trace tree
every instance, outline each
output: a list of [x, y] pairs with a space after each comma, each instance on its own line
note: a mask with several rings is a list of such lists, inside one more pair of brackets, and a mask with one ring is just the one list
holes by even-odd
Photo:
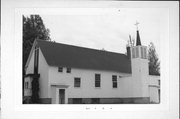
[[[50, 40], [50, 36], [49, 33], [50, 33], [49, 29], [46, 28], [41, 17], [38, 15], [31, 15], [27, 17], [26, 18], [23, 14], [23, 90], [24, 88], [24, 81], [25, 69], [25, 65], [27, 61], [31, 49], [34, 41], [36, 39], [46, 40]], [[39, 89], [39, 85], [38, 81], [34, 81], [31, 83], [35, 86], [32, 86], [33, 90], [32, 88], [32, 95], [33, 99], [38, 99], [38, 97], [37, 93]], [[34, 87], [36, 88], [33, 88]]]
[[38, 15], [30, 15], [30, 17], [27, 17], [23, 16], [23, 67], [24, 67], [27, 60], [32, 46], [35, 39], [48, 40], [50, 40], [49, 31], [50, 33], [49, 29], [46, 28], [41, 17]]
[[149, 67], [149, 74], [152, 75], [160, 75], [160, 62], [157, 54], [156, 51], [156, 50], [154, 45], [151, 41], [148, 47], [148, 53]]

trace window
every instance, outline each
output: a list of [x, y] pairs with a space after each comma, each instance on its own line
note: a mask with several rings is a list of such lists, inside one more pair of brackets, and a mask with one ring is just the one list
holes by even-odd
[[146, 47], [145, 49], [144, 47], [144, 58], [147, 59]]
[[24, 83], [24, 88], [27, 89], [27, 82]]
[[58, 67], [58, 72], [63, 72], [63, 67]]
[[136, 49], [136, 58], [140, 57], [139, 56], [139, 47], [134, 48]]
[[135, 48], [132, 48], [132, 57], [135, 58]]
[[29, 83], [27, 82], [25, 82], [25, 89], [29, 89], [28, 88]]
[[95, 74], [95, 87], [100, 87], [100, 74]]
[[158, 84], [160, 87], [160, 80], [158, 80]]
[[112, 84], [113, 88], [117, 88], [117, 77], [118, 76], [114, 75], [112, 77]]
[[158, 89], [158, 90], [159, 102], [160, 103], [161, 96], [160, 91], [160, 89]]
[[66, 70], [67, 73], [71, 73], [71, 68], [67, 68], [67, 72]]
[[36, 45], [34, 55], [34, 73], [38, 73], [38, 69], [39, 55], [39, 49]]
[[98, 98], [92, 98], [91, 101], [92, 104], [99, 104], [100, 103], [100, 99]]
[[80, 78], [74, 78], [74, 87], [80, 87]]
[[82, 104], [82, 98], [73, 98], [73, 104]]
[[141, 58], [146, 59], [147, 59], [147, 56], [146, 47], [141, 47]]
[[145, 57], [143, 55], [143, 47], [141, 47], [141, 58]]
[[139, 58], [139, 54], [140, 56], [139, 51], [139, 47], [136, 47], [132, 48], [132, 58]]

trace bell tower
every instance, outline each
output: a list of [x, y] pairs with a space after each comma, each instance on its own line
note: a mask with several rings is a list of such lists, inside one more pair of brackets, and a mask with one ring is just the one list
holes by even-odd
[[147, 46], [145, 46], [141, 45], [141, 41], [139, 32], [138, 28], [138, 24], [140, 24], [136, 22], [136, 24], [135, 24], [137, 28], [136, 35], [136, 44], [135, 46], [133, 45], [127, 47], [127, 54], [129, 58], [131, 61], [132, 78], [132, 89], [133, 97], [140, 97], [148, 99], [149, 95], [148, 88], [148, 77], [149, 73], [148, 64], [147, 50]]

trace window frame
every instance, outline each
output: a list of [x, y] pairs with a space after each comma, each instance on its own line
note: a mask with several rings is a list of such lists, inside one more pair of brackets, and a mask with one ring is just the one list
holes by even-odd
[[147, 51], [146, 47], [141, 47], [141, 58], [143, 59], [147, 59]]
[[135, 58], [138, 58], [139, 56], [139, 47], [135, 47]]
[[143, 47], [141, 47], [141, 58], [144, 58], [144, 54]]
[[95, 74], [95, 88], [100, 88], [101, 86], [101, 74]]
[[91, 104], [100, 104], [100, 98], [91, 98]]
[[25, 83], [25, 89], [29, 89], [29, 82], [27, 80]]
[[66, 73], [71, 73], [71, 68], [69, 67], [66, 68]]
[[[74, 87], [76, 88], [80, 88], [81, 86], [81, 78], [77, 77], [75, 77], [74, 80]], [[78, 80], [80, 81], [77, 81]], [[77, 83], [78, 83], [78, 84], [77, 85]]]
[[[58, 72], [63, 72], [63, 67], [61, 66], [58, 67]], [[60, 69], [61, 67], [61, 71]]]
[[82, 98], [72, 98], [72, 103], [75, 104], [82, 104], [83, 102]]
[[135, 53], [135, 48], [132, 48], [132, 58], [136, 58], [136, 53], [135, 55], [136, 51]]
[[158, 80], [158, 84], [160, 87], [160, 80]]
[[117, 77], [117, 75], [112, 75], [112, 88], [118, 88]]
[[145, 47], [143, 48], [144, 50], [144, 59], [147, 59], [147, 52]]

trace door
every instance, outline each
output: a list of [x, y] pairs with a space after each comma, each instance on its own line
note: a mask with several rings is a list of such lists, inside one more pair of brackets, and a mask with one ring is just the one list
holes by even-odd
[[158, 89], [158, 90], [159, 102], [160, 104], [160, 97], [161, 99], [160, 94], [160, 89]]
[[65, 89], [59, 89], [59, 104], [65, 104]]

